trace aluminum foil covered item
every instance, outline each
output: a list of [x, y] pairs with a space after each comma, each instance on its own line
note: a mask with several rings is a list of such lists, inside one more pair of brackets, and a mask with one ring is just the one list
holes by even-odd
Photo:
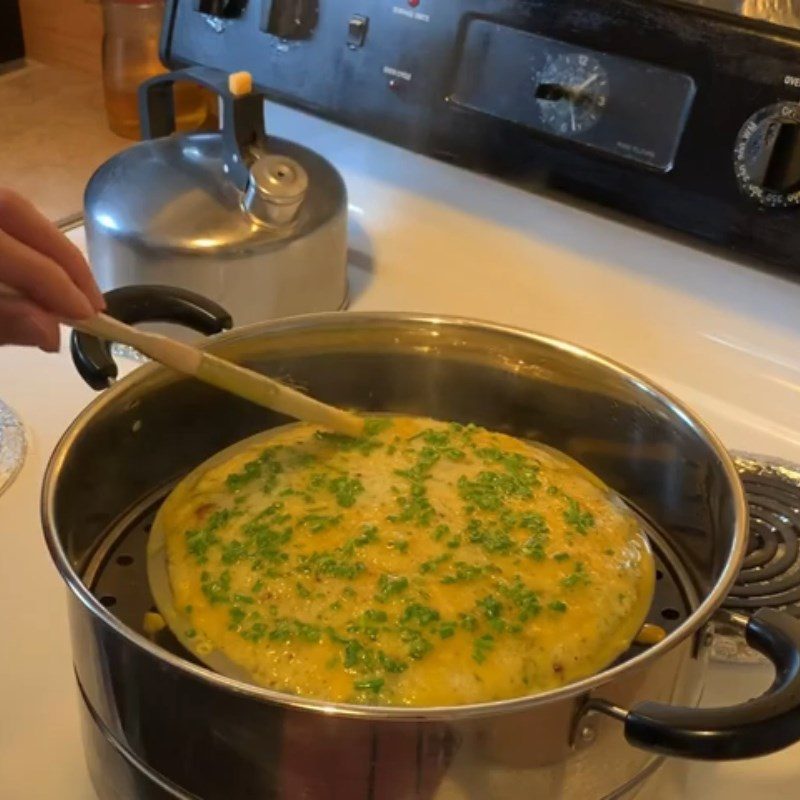
[[27, 449], [27, 441], [25, 431], [21, 421], [15, 412], [0, 400], [0, 494], [11, 485], [23, 465]]

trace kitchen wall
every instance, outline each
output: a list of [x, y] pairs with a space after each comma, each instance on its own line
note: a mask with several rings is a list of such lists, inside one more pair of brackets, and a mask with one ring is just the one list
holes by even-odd
[[76, 69], [85, 72], [99, 75], [101, 70], [102, 15], [99, 0], [19, 0], [21, 12], [27, 57], [42, 63]]

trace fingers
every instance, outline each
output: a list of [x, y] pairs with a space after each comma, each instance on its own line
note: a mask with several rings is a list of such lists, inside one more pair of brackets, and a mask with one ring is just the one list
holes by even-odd
[[6, 232], [0, 229], [0, 280], [29, 298], [52, 315], [66, 319], [84, 319], [93, 315], [96, 311], [85, 295], [73, 282], [71, 278], [55, 261], [11, 236]]
[[53, 223], [39, 213], [31, 203], [15, 193], [0, 189], [0, 228], [13, 238], [57, 264], [69, 277], [76, 287], [86, 296], [93, 310], [102, 310], [105, 306], [104, 300], [87, 263], [79, 249], [64, 236]]
[[60, 331], [57, 319], [30, 302], [0, 297], [0, 344], [12, 344], [36, 346], [47, 352], [56, 352], [59, 348]]

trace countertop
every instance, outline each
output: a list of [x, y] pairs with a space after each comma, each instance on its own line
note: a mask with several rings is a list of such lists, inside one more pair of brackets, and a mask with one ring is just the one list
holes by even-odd
[[107, 128], [100, 77], [29, 62], [26, 66], [0, 75], [0, 185], [14, 189], [27, 197], [48, 217], [57, 221], [82, 210], [83, 189], [98, 165], [132, 142], [115, 135]]
[[[359, 311], [402, 311], [475, 317], [537, 330], [607, 354], [665, 386], [707, 418], [728, 447], [800, 461], [800, 323], [800, 284], [760, 273], [652, 235], [402, 150], [274, 105], [268, 115], [271, 131], [321, 152], [340, 168], [349, 190], [352, 310]], [[38, 520], [38, 499], [44, 468], [60, 434], [94, 395], [74, 374], [66, 346], [58, 356], [6, 346], [0, 349], [0, 398], [19, 412], [28, 432], [28, 457], [17, 479], [0, 498], [0, 609], [13, 609], [3, 616], [5, 652], [0, 657], [0, 798], [18, 800], [89, 800], [93, 795], [82, 758], [63, 584], [48, 554]], [[781, 800], [796, 796], [800, 778], [799, 744], [775, 755], [736, 763], [673, 762], [648, 789], [647, 800]], [[714, 663], [708, 676], [706, 705], [728, 706], [760, 693], [770, 678], [768, 669]], [[82, 230], [69, 235], [82, 245]], [[120, 362], [126, 372], [136, 365]]]

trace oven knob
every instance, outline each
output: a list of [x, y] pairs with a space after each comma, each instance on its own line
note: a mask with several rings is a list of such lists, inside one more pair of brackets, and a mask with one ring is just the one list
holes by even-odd
[[211, 16], [223, 18], [234, 18], [241, 15], [246, 0], [195, 0], [195, 9], [199, 12]]
[[262, 7], [261, 30], [283, 39], [290, 40], [298, 40], [310, 38], [317, 25], [319, 14], [319, 0], [270, 0], [264, 0]]
[[734, 169], [740, 187], [746, 196], [762, 206], [774, 208], [784, 208], [800, 206], [800, 103], [782, 102], [763, 108], [748, 119], [738, 134], [734, 151]]

